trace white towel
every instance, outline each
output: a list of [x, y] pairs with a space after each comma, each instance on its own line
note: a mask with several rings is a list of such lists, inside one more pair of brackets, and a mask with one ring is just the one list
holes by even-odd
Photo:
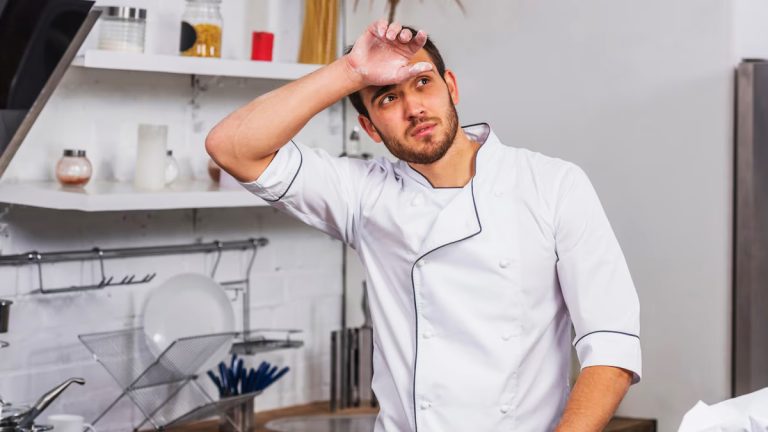
[[768, 387], [755, 392], [735, 398], [723, 401], [709, 406], [700, 400], [684, 417], [678, 432], [768, 432]]

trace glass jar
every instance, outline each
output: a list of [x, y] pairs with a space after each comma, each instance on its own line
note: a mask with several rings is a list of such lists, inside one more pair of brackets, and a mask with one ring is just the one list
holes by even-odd
[[223, 21], [220, 8], [221, 0], [186, 0], [186, 7], [182, 16], [180, 46], [181, 56], [221, 58], [222, 28]]
[[105, 7], [102, 10], [98, 48], [104, 50], [135, 52], [144, 53], [146, 18], [146, 9], [127, 7]]
[[174, 156], [172, 150], [167, 150], [166, 155], [165, 181], [166, 185], [170, 185], [178, 178], [179, 172], [179, 166]]
[[84, 186], [90, 180], [92, 173], [92, 166], [89, 160], [87, 159], [85, 150], [77, 150], [67, 149], [63, 151], [63, 155], [56, 165], [56, 177], [62, 186]]

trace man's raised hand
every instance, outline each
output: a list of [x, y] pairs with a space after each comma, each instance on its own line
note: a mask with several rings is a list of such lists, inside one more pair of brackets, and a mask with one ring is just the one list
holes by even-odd
[[432, 64], [427, 62], [420, 62], [409, 66], [409, 60], [425, 45], [427, 38], [427, 34], [420, 29], [414, 36], [410, 30], [404, 28], [397, 22], [389, 23], [384, 19], [380, 19], [371, 24], [366, 30], [356, 41], [351, 52], [344, 57], [355, 78], [359, 80], [365, 86], [373, 85], [380, 86], [398, 83], [416, 75], [432, 69]]

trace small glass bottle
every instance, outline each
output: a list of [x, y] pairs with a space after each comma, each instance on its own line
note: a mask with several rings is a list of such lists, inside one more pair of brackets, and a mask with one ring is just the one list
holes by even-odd
[[89, 182], [92, 174], [92, 167], [91, 162], [87, 159], [85, 150], [79, 150], [67, 149], [63, 151], [63, 155], [56, 165], [56, 176], [61, 185], [66, 186], [83, 186]]
[[186, 0], [186, 7], [182, 17], [180, 43], [180, 52], [182, 56], [205, 57], [221, 58], [222, 26], [223, 21], [220, 8], [221, 0]]
[[179, 166], [174, 156], [172, 150], [167, 150], [166, 155], [165, 181], [166, 185], [170, 185], [178, 178], [179, 172]]
[[104, 7], [101, 18], [100, 30], [98, 48], [104, 50], [136, 52], [140, 53], [144, 53], [146, 18], [146, 10], [144, 9], [129, 7]]

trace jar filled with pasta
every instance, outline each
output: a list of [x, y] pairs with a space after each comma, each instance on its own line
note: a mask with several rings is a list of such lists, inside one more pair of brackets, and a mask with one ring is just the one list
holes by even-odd
[[210, 57], [221, 58], [222, 31], [221, 0], [186, 0], [186, 7], [182, 18], [180, 44], [180, 52], [182, 56], [203, 57]]

